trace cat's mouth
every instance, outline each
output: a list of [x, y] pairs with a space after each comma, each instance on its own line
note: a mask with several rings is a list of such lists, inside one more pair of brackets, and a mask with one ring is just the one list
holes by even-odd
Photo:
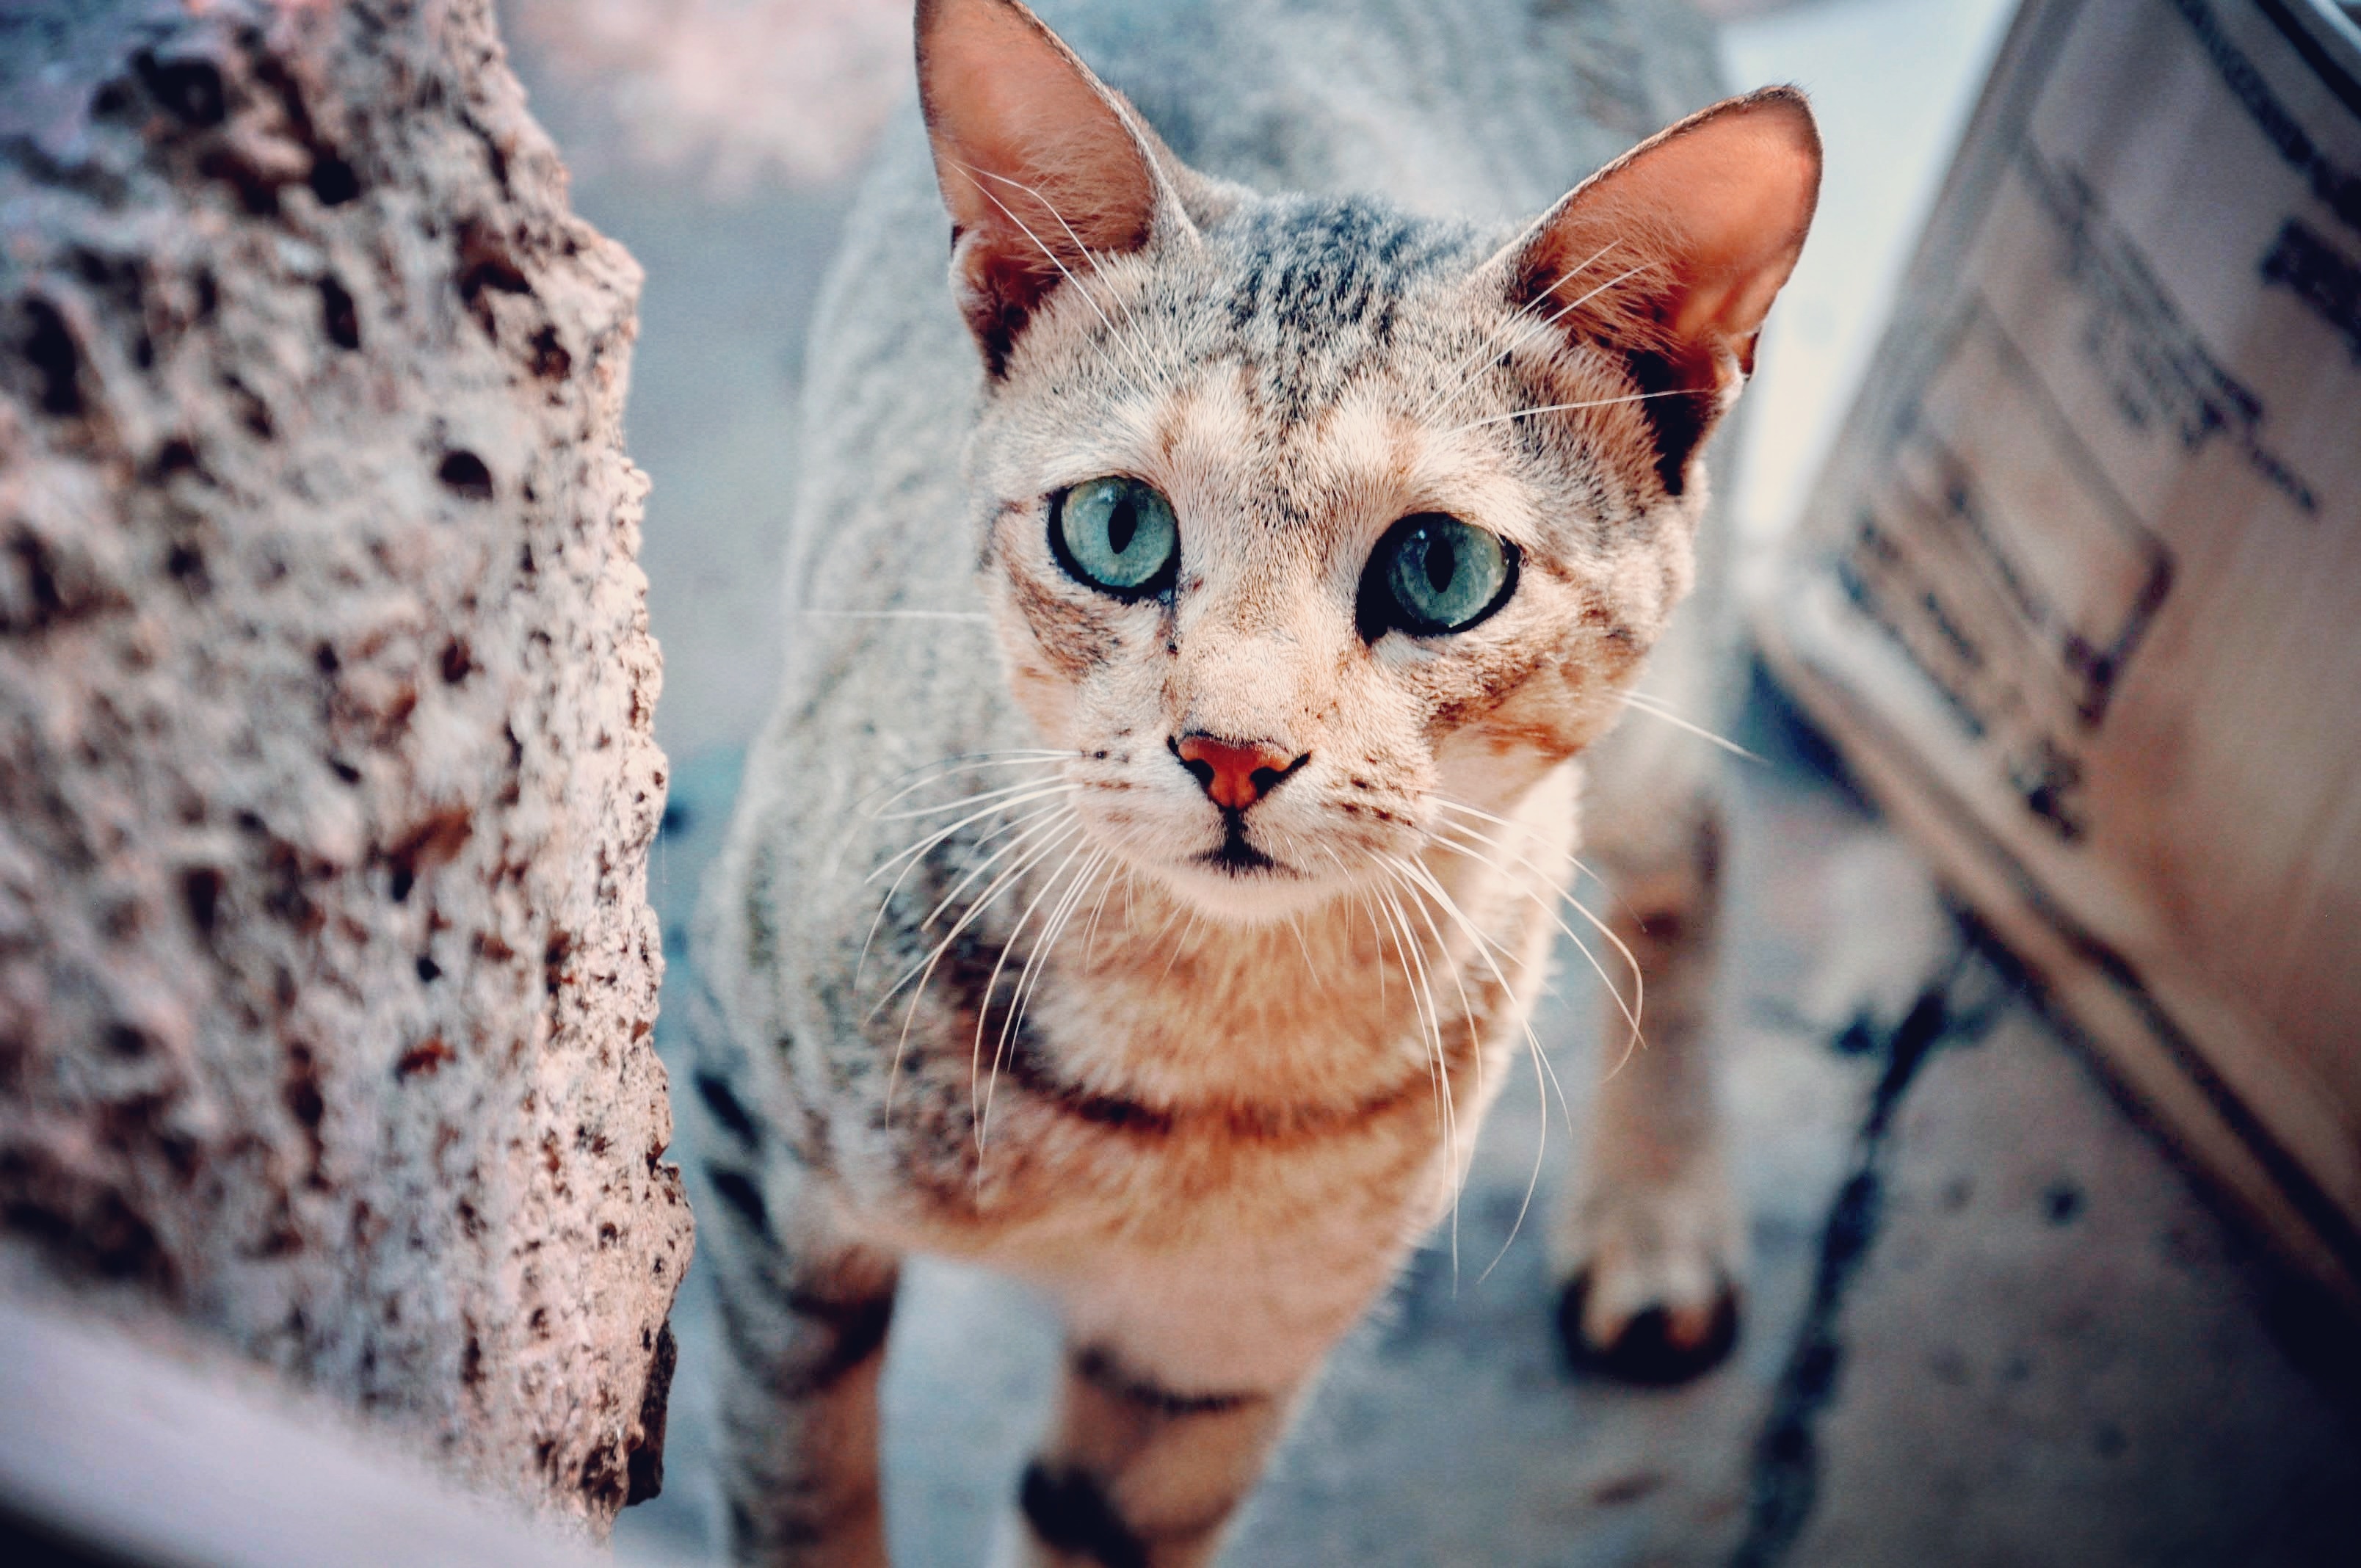
[[1254, 846], [1246, 838], [1242, 813], [1224, 812], [1224, 838], [1219, 845], [1194, 857], [1200, 864], [1235, 877], [1274, 872], [1286, 873], [1288, 869]]
[[1167, 862], [1163, 880], [1191, 906], [1224, 922], [1258, 926], [1315, 905], [1326, 895], [1323, 882], [1252, 843], [1241, 813], [1224, 811], [1222, 839], [1209, 848], [1178, 856]]

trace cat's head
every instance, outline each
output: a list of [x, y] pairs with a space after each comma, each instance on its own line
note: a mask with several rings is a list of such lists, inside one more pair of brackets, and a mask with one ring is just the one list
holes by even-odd
[[1195, 174], [1016, 0], [920, 0], [917, 28], [922, 98], [953, 232], [952, 287], [983, 357], [987, 388], [967, 474], [986, 584], [1015, 693], [1052, 747], [1073, 750], [1074, 803], [1093, 841], [1213, 915], [1257, 921], [1321, 903], [1422, 848], [1446, 800], [1492, 810], [1596, 738], [1690, 579], [1704, 439], [1750, 372], [1754, 335], [1797, 257], [1817, 191], [1818, 144], [1801, 95], [1779, 89], [1725, 103], [1668, 130], [1593, 177], [1518, 236], [1488, 235], [1356, 199], [1263, 197]]

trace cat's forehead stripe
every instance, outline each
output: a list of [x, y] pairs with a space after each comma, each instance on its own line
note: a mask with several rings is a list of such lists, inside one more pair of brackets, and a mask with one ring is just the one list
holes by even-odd
[[1212, 235], [1219, 267], [1207, 313], [1226, 327], [1224, 349], [1257, 367], [1257, 392], [1286, 418], [1300, 418], [1307, 408], [1333, 400], [1367, 363], [1392, 347], [1401, 299], [1411, 286], [1447, 268], [1466, 266], [1471, 255], [1470, 233], [1459, 225], [1416, 218], [1369, 201], [1344, 198], [1252, 203]]

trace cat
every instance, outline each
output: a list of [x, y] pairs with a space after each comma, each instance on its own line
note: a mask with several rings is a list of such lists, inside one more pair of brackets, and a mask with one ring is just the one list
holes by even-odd
[[[1711, 1365], [1733, 1336], [1742, 1245], [1705, 1069], [1720, 830], [1710, 767], [1669, 727], [1609, 730], [1627, 706], [1702, 711], [1710, 630], [1666, 631], [1696, 574], [1705, 444], [1751, 370], [1754, 337], [1801, 247], [1818, 187], [1817, 134], [1793, 89], [1724, 101], [1624, 149], [1710, 96], [1710, 42], [1686, 13], [1645, 0], [1433, 9], [1408, 0], [1200, 0], [1056, 7], [1133, 96], [1118, 95], [1018, 0], [918, 0], [919, 113], [856, 205], [811, 349], [791, 568], [798, 608], [783, 699], [753, 752], [695, 936], [705, 1255], [721, 1291], [726, 1505], [741, 1562], [880, 1563], [876, 1387], [902, 1256], [930, 1251], [1019, 1275], [1060, 1303], [1069, 1336], [1058, 1414], [1016, 1499], [1029, 1561], [1160, 1565], [1208, 1561], [1310, 1376], [1449, 1206], [1486, 1106], [1511, 1072], [1541, 1067], [1526, 1022], [1561, 931], [1585, 941], [1609, 985], [1609, 1076], [1550, 1243], [1569, 1350], [1627, 1376], [1667, 1381]], [[1594, 928], [1563, 898], [1580, 806], [1615, 894]]]

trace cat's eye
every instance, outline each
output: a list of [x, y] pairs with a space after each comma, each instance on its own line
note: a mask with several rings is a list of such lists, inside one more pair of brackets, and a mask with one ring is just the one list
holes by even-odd
[[1143, 598], [1165, 591], [1176, 575], [1179, 548], [1178, 525], [1170, 501], [1152, 486], [1126, 477], [1106, 477], [1078, 484], [1053, 499], [1049, 535], [1054, 555], [1067, 572], [1087, 586], [1121, 598]]
[[1420, 513], [1400, 520], [1379, 543], [1363, 576], [1356, 616], [1364, 637], [1372, 641], [1388, 630], [1400, 630], [1417, 635], [1441, 635], [1464, 630], [1485, 620], [1510, 598], [1517, 582], [1518, 555], [1515, 546], [1493, 533], [1441, 513]]

